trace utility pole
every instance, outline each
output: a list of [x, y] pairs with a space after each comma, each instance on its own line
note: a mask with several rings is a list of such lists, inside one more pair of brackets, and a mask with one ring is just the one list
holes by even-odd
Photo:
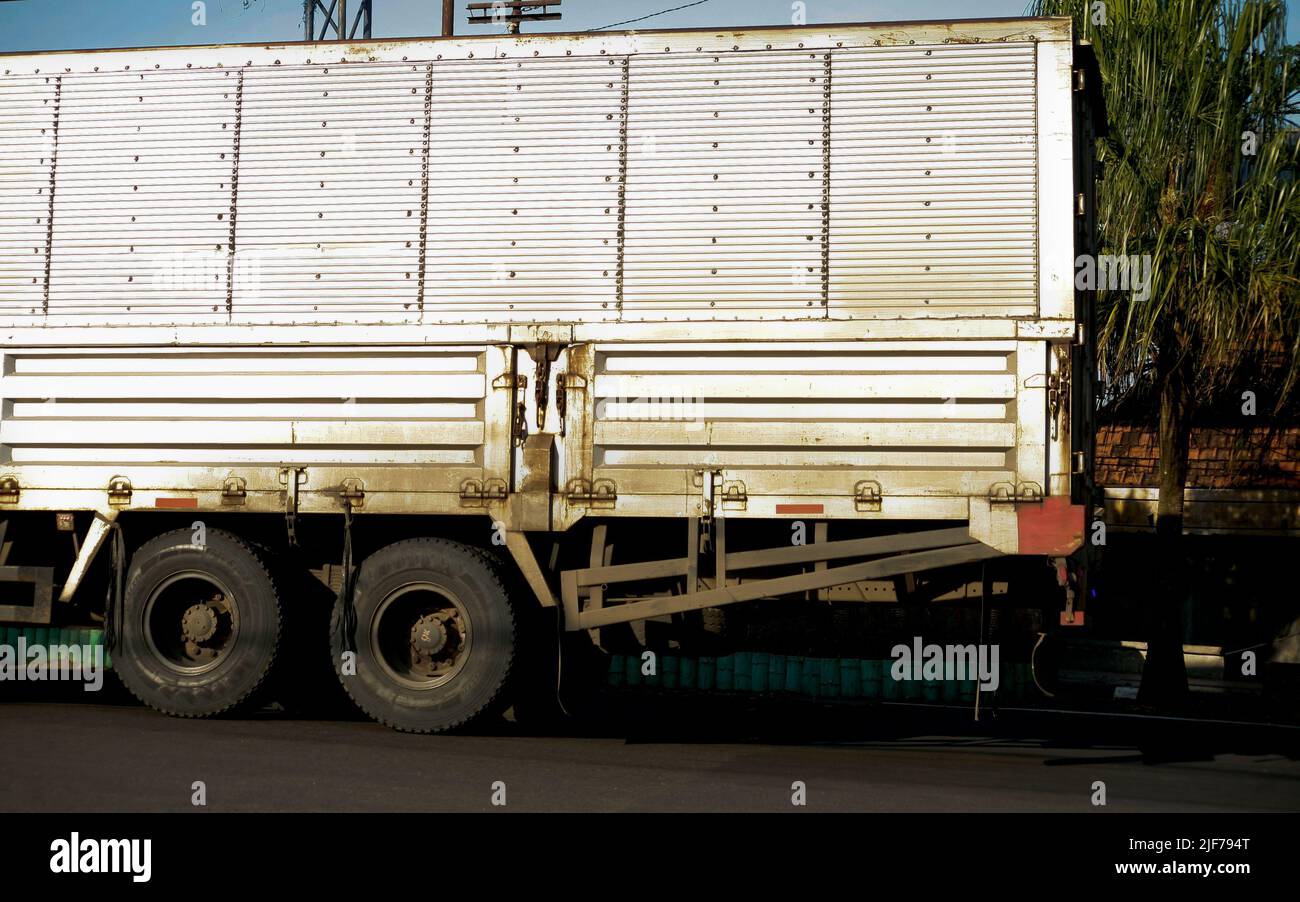
[[527, 0], [493, 0], [493, 2], [471, 2], [466, 5], [470, 14], [468, 20], [470, 24], [505, 24], [509, 34], [518, 34], [520, 23], [527, 21], [558, 21], [563, 15], [550, 9], [560, 6], [561, 0], [542, 0], [542, 2], [527, 2]]
[[455, 0], [443, 0], [442, 9], [442, 37], [449, 37], [454, 35]]

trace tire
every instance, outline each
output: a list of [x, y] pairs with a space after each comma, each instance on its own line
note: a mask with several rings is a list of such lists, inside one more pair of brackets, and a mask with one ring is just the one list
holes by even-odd
[[516, 621], [508, 590], [497, 565], [491, 557], [471, 547], [433, 537], [396, 542], [367, 557], [358, 571], [354, 592], [356, 617], [354, 674], [345, 663], [342, 607], [336, 604], [331, 626], [331, 649], [336, 672], [345, 690], [359, 708], [376, 721], [404, 732], [430, 733], [449, 731], [503, 710], [515, 659]]
[[276, 584], [261, 559], [240, 538], [221, 530], [208, 528], [203, 545], [194, 544], [191, 530], [178, 530], [160, 535], [141, 546], [131, 558], [125, 593], [118, 651], [113, 652], [113, 667], [128, 690], [149, 707], [174, 716], [205, 717], [232, 711], [255, 700], [272, 670], [280, 643], [281, 617]]

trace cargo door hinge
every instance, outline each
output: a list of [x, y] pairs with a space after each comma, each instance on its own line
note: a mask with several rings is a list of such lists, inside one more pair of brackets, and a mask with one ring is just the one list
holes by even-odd
[[864, 480], [856, 483], [854, 489], [854, 500], [855, 510], [860, 512], [867, 511], [880, 511], [882, 506], [882, 489], [879, 482], [872, 480]]
[[222, 503], [228, 505], [237, 505], [245, 503], [247, 494], [246, 482], [242, 477], [230, 476], [224, 480], [221, 495]]
[[487, 506], [490, 502], [505, 500], [508, 496], [508, 487], [506, 481], [500, 478], [488, 478], [481, 481], [471, 478], [463, 481], [460, 486], [460, 496], [461, 506], [468, 507], [480, 507]]
[[612, 508], [617, 500], [617, 491], [616, 484], [610, 479], [589, 480], [579, 477], [570, 480], [565, 486], [564, 495], [567, 503], [595, 507], [603, 507]]
[[117, 506], [129, 505], [131, 501], [133, 492], [131, 482], [126, 477], [115, 476], [110, 480], [107, 490], [108, 501], [110, 505]]
[[736, 480], [728, 482], [723, 482], [720, 496], [723, 510], [747, 510], [747, 489], [744, 481]]
[[1031, 482], [1012, 483], [1008, 482], [1000, 482], [992, 485], [988, 492], [988, 500], [992, 503], [1008, 503], [1012, 504], [1027, 503], [1038, 503], [1043, 501], [1043, 491], [1039, 484]]

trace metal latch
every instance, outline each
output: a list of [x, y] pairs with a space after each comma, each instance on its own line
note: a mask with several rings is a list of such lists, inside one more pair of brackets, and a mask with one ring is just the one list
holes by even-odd
[[566, 484], [564, 495], [570, 504], [582, 504], [592, 506], [602, 505], [610, 507], [614, 506], [617, 499], [616, 483], [609, 479], [599, 479], [591, 481], [579, 477], [571, 480]]
[[492, 383], [493, 389], [511, 391], [511, 403], [513, 407], [511, 426], [511, 434], [516, 445], [522, 445], [526, 439], [528, 432], [526, 416], [526, 407], [523, 401], [515, 401], [521, 394], [527, 391], [528, 379], [525, 375], [506, 372], [496, 377]]
[[1063, 401], [1062, 380], [1058, 374], [1050, 374], [1048, 380], [1049, 389], [1047, 395], [1050, 426], [1050, 439], [1056, 441], [1059, 437], [1059, 424], [1063, 407]]
[[484, 506], [492, 501], [506, 500], [508, 494], [508, 489], [505, 480], [500, 478], [489, 478], [481, 481], [471, 478], [463, 481], [460, 487], [460, 497], [462, 506]]
[[499, 390], [505, 390], [526, 391], [527, 387], [528, 379], [526, 375], [514, 375], [510, 373], [504, 373], [493, 380], [492, 388]]
[[550, 346], [542, 345], [539, 349], [540, 353], [535, 364], [536, 375], [534, 388], [536, 413], [536, 426], [539, 432], [544, 430], [548, 404], [550, 364], [551, 363]]
[[555, 374], [555, 416], [560, 418], [560, 437], [563, 438], [568, 419], [568, 373], [560, 372]]
[[699, 470], [694, 473], [694, 484], [701, 486], [702, 504], [702, 515], [706, 520], [712, 516], [714, 508], [714, 498], [715, 486], [721, 483], [721, 471], [711, 471]]
[[1031, 482], [1012, 483], [1008, 482], [1000, 482], [992, 485], [988, 492], [988, 500], [992, 503], [1037, 503], [1043, 501], [1043, 491], [1039, 484]]
[[116, 476], [111, 478], [107, 490], [109, 505], [126, 505], [130, 503], [133, 491], [130, 481], [126, 477]]
[[[529, 349], [529, 354], [535, 358], [535, 388], [536, 424], [538, 431], [544, 431], [545, 427], [550, 381], [551, 364], [558, 359], [563, 346], [557, 343], [539, 343]], [[557, 379], [557, 406], [563, 394], [563, 379]], [[560, 412], [561, 424], [563, 420], [563, 413]]]
[[0, 503], [15, 503], [19, 500], [20, 494], [20, 486], [17, 477], [13, 475], [7, 475], [0, 478]]
[[340, 498], [355, 508], [360, 508], [364, 506], [365, 493], [363, 481], [359, 478], [350, 477], [344, 479], [341, 484]]
[[882, 503], [882, 489], [879, 482], [872, 480], [864, 480], [856, 483], [854, 489], [854, 503], [856, 511], [880, 511]]
[[296, 517], [299, 504], [299, 486], [305, 483], [307, 478], [305, 467], [280, 467], [279, 474], [279, 481], [286, 485], [284, 513], [289, 546], [297, 546], [296, 531]]
[[1058, 345], [1056, 349], [1057, 363], [1057, 372], [1050, 374], [1048, 378], [1048, 393], [1047, 397], [1050, 422], [1050, 436], [1053, 441], [1058, 440], [1060, 432], [1059, 425], [1070, 417], [1070, 387], [1072, 375], [1072, 364], [1070, 351], [1067, 347]]
[[567, 423], [568, 391], [584, 391], [587, 386], [586, 378], [580, 374], [561, 371], [556, 378], [556, 394], [557, 412], [560, 423], [560, 429], [559, 433], [562, 437], [566, 435]]
[[516, 406], [512, 429], [515, 439], [515, 444], [521, 446], [525, 443], [528, 437], [528, 428], [526, 414], [526, 406], [523, 401], [519, 401]]
[[246, 482], [242, 477], [230, 476], [223, 481], [221, 496], [223, 504], [233, 505], [242, 504], [246, 501]]
[[709, 520], [714, 516], [716, 504], [715, 497], [721, 490], [723, 482], [721, 470], [695, 470], [693, 477], [693, 484], [701, 488], [701, 516], [706, 536], [708, 534]]

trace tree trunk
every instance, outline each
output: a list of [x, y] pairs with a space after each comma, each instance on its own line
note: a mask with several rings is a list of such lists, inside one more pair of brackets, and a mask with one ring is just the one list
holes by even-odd
[[1188, 563], [1183, 542], [1184, 496], [1187, 479], [1190, 436], [1190, 390], [1185, 367], [1173, 342], [1166, 342], [1159, 356], [1159, 499], [1157, 513], [1154, 570], [1148, 587], [1147, 618], [1148, 652], [1140, 684], [1139, 701], [1159, 707], [1178, 707], [1188, 696], [1188, 683], [1182, 647], [1184, 631], [1183, 608], [1189, 587], [1187, 576]]

